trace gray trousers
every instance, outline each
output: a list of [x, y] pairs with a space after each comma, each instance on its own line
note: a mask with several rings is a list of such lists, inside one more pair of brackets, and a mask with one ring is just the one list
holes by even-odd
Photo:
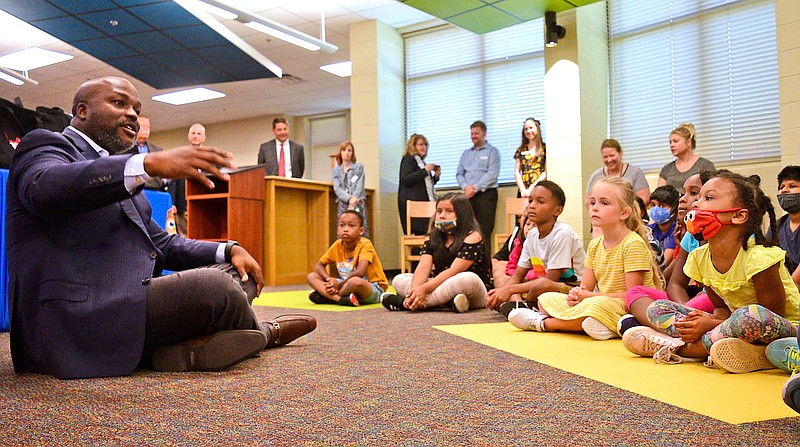
[[225, 330], [248, 329], [259, 330], [259, 325], [251, 304], [256, 294], [256, 286], [252, 278], [243, 284], [238, 274], [231, 264], [225, 263], [173, 273], [166, 276], [155, 278], [151, 281], [147, 298], [145, 343], [142, 361], [148, 365], [153, 351], [158, 347], [176, 344], [186, 340]]

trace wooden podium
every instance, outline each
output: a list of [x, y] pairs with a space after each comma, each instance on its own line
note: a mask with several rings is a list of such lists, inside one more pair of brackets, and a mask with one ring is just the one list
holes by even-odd
[[313, 271], [317, 261], [330, 245], [329, 234], [329, 196], [332, 184], [310, 180], [268, 176], [265, 179], [265, 200], [263, 230], [266, 236], [264, 242], [264, 262], [262, 266], [264, 272], [266, 285], [305, 284], [307, 274]]
[[[318, 260], [336, 238], [336, 207], [331, 183], [264, 175], [263, 165], [232, 172], [229, 183], [210, 176], [216, 187], [211, 189], [192, 180], [187, 180], [188, 238], [222, 242], [235, 239], [259, 262], [264, 273], [265, 286], [304, 284], [308, 273], [312, 272]], [[367, 205], [371, 226], [374, 191], [370, 189], [367, 193]]]
[[215, 187], [211, 189], [189, 178], [186, 183], [186, 193], [188, 217], [187, 234], [188, 238], [222, 242], [234, 239], [258, 261], [263, 260], [263, 228], [262, 224], [264, 204], [264, 166], [257, 166], [230, 173], [230, 182], [226, 182], [210, 175]]

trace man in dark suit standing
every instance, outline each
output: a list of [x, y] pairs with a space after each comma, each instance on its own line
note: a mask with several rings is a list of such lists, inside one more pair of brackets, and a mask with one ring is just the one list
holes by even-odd
[[272, 128], [275, 139], [268, 141], [260, 146], [258, 157], [258, 164], [265, 164], [266, 175], [274, 175], [286, 177], [302, 178], [304, 171], [304, 147], [297, 143], [288, 139], [289, 129], [286, 119], [281, 117], [273, 119]]
[[[223, 370], [268, 348], [285, 344], [317, 327], [312, 316], [285, 316], [259, 324], [250, 304], [263, 285], [262, 270], [254, 258], [235, 242], [222, 243], [198, 241], [168, 234], [152, 220], [150, 204], [140, 190], [150, 177], [191, 178], [213, 189], [214, 185], [205, 172], [227, 181], [230, 177], [219, 169], [235, 168], [231, 154], [214, 148], [185, 146], [167, 151], [129, 154], [139, 127], [137, 117], [142, 107], [135, 87], [124, 78], [108, 77], [82, 83], [73, 100], [71, 125], [61, 133], [38, 129], [23, 137], [12, 159], [7, 186], [7, 246], [11, 327], [11, 352], [16, 371], [51, 374], [62, 379], [126, 375], [143, 363], [162, 371]], [[179, 271], [160, 278], [162, 268]]]
[[[160, 152], [164, 150], [161, 147], [148, 141], [151, 129], [150, 121], [148, 117], [143, 115], [138, 116], [139, 130], [136, 137], [136, 142], [134, 146], [135, 151], [142, 154]], [[163, 179], [157, 177], [153, 177], [144, 184], [144, 188], [155, 190], [164, 191], [166, 184]]]

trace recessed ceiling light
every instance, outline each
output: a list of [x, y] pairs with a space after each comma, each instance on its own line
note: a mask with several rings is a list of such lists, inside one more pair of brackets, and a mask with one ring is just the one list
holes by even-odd
[[335, 63], [322, 66], [319, 68], [322, 70], [341, 77], [350, 77], [352, 74], [352, 61], [345, 61], [343, 62]]
[[49, 65], [73, 59], [73, 56], [66, 54], [44, 49], [37, 47], [32, 47], [5, 55], [0, 58], [0, 66], [22, 71], [27, 71]]
[[152, 97], [153, 100], [168, 103], [174, 105], [180, 105], [220, 98], [227, 96], [223, 93], [205, 88], [200, 87], [198, 88], [194, 88], [156, 95]]

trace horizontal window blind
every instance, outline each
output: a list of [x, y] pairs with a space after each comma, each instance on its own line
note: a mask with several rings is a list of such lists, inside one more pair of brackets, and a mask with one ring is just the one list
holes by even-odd
[[625, 151], [625, 160], [643, 169], [658, 169], [672, 160], [668, 144], [669, 132], [683, 122], [693, 122], [697, 131], [696, 154], [709, 159], [717, 164], [776, 156], [780, 156], [780, 148], [774, 1], [675, 0], [668, 2], [642, 2], [638, 0], [608, 0], [609, 13], [611, 80], [610, 137], [619, 139]]
[[501, 160], [500, 182], [513, 182], [514, 154], [521, 141], [523, 122], [528, 116], [540, 119], [544, 136], [544, 85], [543, 24], [539, 19], [480, 36], [453, 26], [405, 37], [406, 104], [406, 127], [408, 136], [414, 133], [425, 135], [431, 145], [426, 161], [442, 165], [442, 175], [437, 187], [457, 186], [455, 175], [461, 154], [471, 146], [469, 125], [478, 119], [487, 123], [487, 141], [500, 150]]

